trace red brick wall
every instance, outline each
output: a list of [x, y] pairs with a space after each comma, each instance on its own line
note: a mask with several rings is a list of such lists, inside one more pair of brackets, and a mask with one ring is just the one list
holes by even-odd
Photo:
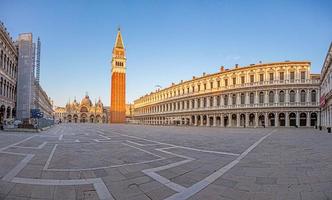
[[121, 73], [115, 72], [112, 74], [111, 83], [111, 98], [110, 117], [110, 123], [124, 123], [125, 121], [125, 114], [126, 110], [125, 99], [125, 85], [126, 83], [125, 78], [125, 73]]

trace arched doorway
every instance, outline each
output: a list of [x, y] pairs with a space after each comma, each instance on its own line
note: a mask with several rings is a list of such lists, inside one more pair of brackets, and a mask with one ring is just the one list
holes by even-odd
[[279, 116], [279, 125], [281, 126], [285, 126], [285, 114], [284, 113], [280, 113]]
[[197, 117], [197, 121], [196, 125], [199, 126], [201, 125], [201, 116], [199, 114]]
[[9, 107], [7, 107], [6, 113], [6, 117], [8, 120], [11, 116], [11, 108]]
[[244, 128], [245, 124], [245, 114], [241, 114], [240, 117], [240, 126], [243, 126]]
[[91, 115], [90, 118], [90, 123], [94, 123], [94, 115]]
[[16, 108], [13, 108], [12, 111], [12, 116], [15, 120], [16, 116]]
[[311, 113], [310, 118], [310, 126], [316, 126], [317, 124], [317, 114], [315, 113]]
[[213, 126], [213, 119], [215, 118], [210, 116], [209, 119], [209, 125], [212, 126]]
[[254, 126], [255, 120], [255, 116], [252, 112], [249, 116], [249, 126]]
[[202, 118], [203, 122], [204, 127], [207, 123], [207, 116], [205, 115], [203, 115], [203, 120]]
[[0, 108], [0, 124], [2, 125], [4, 122], [4, 120], [6, 109], [4, 105], [3, 104]]
[[219, 126], [220, 126], [221, 122], [221, 118], [222, 117], [218, 116], [216, 118], [216, 125]]
[[195, 116], [191, 116], [191, 120], [192, 124], [190, 125], [194, 125], [195, 123]]
[[87, 122], [87, 115], [84, 113], [82, 113], [80, 117], [80, 122], [83, 123]]
[[237, 118], [236, 114], [232, 114], [231, 120], [232, 118], [231, 122], [231, 126], [235, 127], [237, 124]]
[[268, 118], [269, 122], [268, 120], [268, 125], [271, 126], [275, 126], [275, 114], [273, 113], [269, 113]]
[[71, 123], [72, 121], [72, 117], [73, 116], [69, 115], [67, 117], [68, 122]]
[[104, 115], [102, 118], [102, 123], [106, 123], [106, 119]]
[[98, 115], [96, 117], [96, 123], [101, 123], [101, 117], [102, 116]]
[[229, 126], [229, 120], [228, 116], [224, 116], [224, 126], [227, 127]]
[[290, 113], [289, 116], [289, 125], [292, 126], [296, 126], [296, 114], [294, 113]]
[[305, 113], [301, 113], [300, 116], [300, 126], [306, 126], [307, 124], [306, 125], [307, 119], [307, 114]]
[[258, 126], [265, 126], [265, 119], [264, 115], [260, 115], [258, 119]]
[[73, 116], [74, 122], [75, 123], [79, 122], [78, 121], [78, 116], [76, 114]]

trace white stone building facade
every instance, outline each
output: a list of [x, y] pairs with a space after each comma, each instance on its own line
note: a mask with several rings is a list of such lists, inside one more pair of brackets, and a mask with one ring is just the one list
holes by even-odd
[[327, 54], [321, 71], [321, 95], [320, 99], [321, 113], [321, 117], [322, 119], [321, 124], [323, 128], [331, 128], [332, 126], [332, 43], [331, 43]]
[[16, 98], [17, 76], [18, 54], [16, 45], [10, 36], [3, 23], [0, 20], [0, 124], [3, 124], [7, 120], [11, 120], [15, 118], [16, 110]]
[[236, 65], [234, 69], [228, 70], [221, 67], [220, 72], [212, 74], [206, 74], [188, 81], [182, 81], [178, 84], [174, 84], [164, 89], [153, 92], [134, 101], [134, 120], [143, 124], [168, 125], [216, 126], [221, 127], [258, 127], [263, 126], [267, 127], [271, 126], [278, 127], [301, 126], [308, 127], [318, 125], [320, 120], [319, 111], [319, 75], [310, 73], [310, 62], [294, 62], [287, 61], [283, 62], [263, 64], [261, 63], [243, 67]]

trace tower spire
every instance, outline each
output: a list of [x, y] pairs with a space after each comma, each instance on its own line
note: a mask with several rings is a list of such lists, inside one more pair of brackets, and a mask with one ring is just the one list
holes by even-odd
[[118, 30], [116, 39], [114, 48], [119, 48], [124, 49], [124, 44], [122, 38], [120, 27], [118, 27]]

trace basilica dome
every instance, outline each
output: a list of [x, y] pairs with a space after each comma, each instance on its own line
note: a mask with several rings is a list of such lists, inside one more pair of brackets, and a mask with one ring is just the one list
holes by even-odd
[[88, 95], [87, 95], [82, 99], [81, 104], [81, 106], [91, 107], [92, 105], [92, 104], [91, 100], [90, 100]]

